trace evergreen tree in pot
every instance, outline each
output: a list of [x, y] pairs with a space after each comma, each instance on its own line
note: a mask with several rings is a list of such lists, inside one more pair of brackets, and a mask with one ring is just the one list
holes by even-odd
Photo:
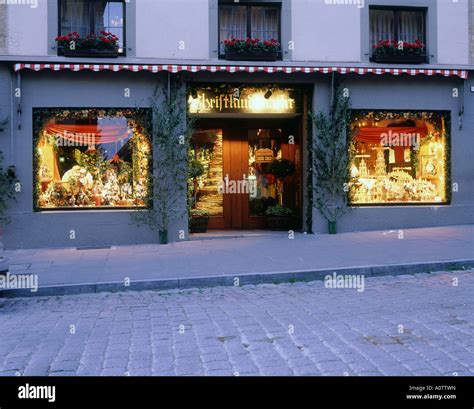
[[169, 94], [165, 92], [160, 92], [158, 86], [150, 102], [152, 113], [151, 129], [153, 142], [153, 169], [151, 177], [150, 207], [145, 210], [137, 210], [132, 213], [132, 219], [138, 224], [145, 224], [158, 233], [160, 244], [167, 244], [170, 224], [184, 217], [187, 211], [186, 200], [186, 194], [188, 175], [188, 158], [189, 140], [192, 133], [192, 119], [186, 117], [186, 93], [185, 84], [177, 79], [170, 87]]
[[313, 188], [315, 196], [313, 204], [328, 222], [328, 230], [330, 234], [335, 234], [337, 229], [337, 220], [350, 209], [349, 204], [349, 190], [350, 174], [349, 167], [351, 154], [353, 147], [348, 138], [350, 116], [349, 105], [349, 98], [345, 96], [343, 88], [339, 85], [335, 91], [335, 95], [329, 115], [322, 112], [316, 114], [310, 113], [316, 132], [311, 148], [313, 160], [314, 178]]

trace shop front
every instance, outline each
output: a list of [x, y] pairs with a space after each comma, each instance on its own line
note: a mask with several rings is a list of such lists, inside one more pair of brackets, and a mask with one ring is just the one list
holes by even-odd
[[303, 106], [305, 93], [303, 88], [272, 85], [262, 86], [233, 84], [221, 85], [190, 85], [188, 89], [188, 111], [196, 120], [189, 153], [191, 162], [201, 170], [190, 180], [189, 191], [191, 211], [199, 211], [209, 215], [208, 229], [261, 229], [278, 227], [268, 223], [268, 215], [278, 212], [291, 216], [291, 223], [285, 227], [297, 228], [301, 227], [302, 205], [302, 168]]

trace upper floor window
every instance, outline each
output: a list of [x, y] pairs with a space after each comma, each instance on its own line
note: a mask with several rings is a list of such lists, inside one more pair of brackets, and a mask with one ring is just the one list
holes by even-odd
[[[370, 7], [370, 45], [372, 52], [372, 60], [376, 62], [426, 62], [426, 9], [418, 8], [404, 8]], [[384, 61], [391, 59], [395, 61]]]
[[280, 21], [281, 7], [280, 3], [265, 3], [264, 5], [255, 3], [238, 4], [233, 1], [221, 1], [219, 5], [219, 55], [223, 57], [225, 53], [225, 48], [224, 41], [233, 38], [239, 40], [259, 40], [256, 46], [261, 45], [261, 49], [271, 50], [275, 49], [276, 43], [278, 48], [278, 55], [280, 55], [281, 27]]
[[110, 34], [110, 38], [115, 36], [119, 54], [124, 53], [125, 45], [125, 2], [122, 0], [60, 0], [59, 14], [59, 36], [66, 36], [70, 33], [75, 33], [82, 39], [90, 38], [95, 35], [100, 36], [105, 32]]

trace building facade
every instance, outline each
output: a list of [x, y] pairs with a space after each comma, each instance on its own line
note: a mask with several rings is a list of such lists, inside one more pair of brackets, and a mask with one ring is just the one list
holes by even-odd
[[[278, 1], [176, 0], [83, 1], [77, 0], [27, 0], [0, 4], [0, 116], [9, 118], [7, 127], [0, 133], [0, 147], [7, 166], [14, 166], [20, 187], [10, 211], [12, 222], [5, 228], [4, 241], [5, 248], [88, 246], [156, 242], [156, 233], [131, 221], [131, 213], [146, 210], [151, 187], [149, 178], [154, 157], [150, 119], [150, 101], [156, 89], [165, 91], [178, 80], [186, 89], [183, 104], [196, 121], [188, 157], [199, 172], [184, 188], [190, 192], [181, 205], [209, 213], [209, 229], [268, 229], [266, 209], [278, 205], [293, 211], [297, 229], [319, 233], [327, 233], [327, 222], [313, 205], [317, 200], [311, 186], [316, 181], [310, 147], [316, 134], [308, 113], [329, 111], [336, 84], [341, 84], [351, 101], [350, 211], [337, 222], [340, 232], [474, 223], [473, 155], [474, 151], [474, 83], [471, 78], [473, 56], [473, 1], [417, 0], [282, 0]], [[171, 241], [188, 239], [188, 214], [176, 218], [168, 228]]]

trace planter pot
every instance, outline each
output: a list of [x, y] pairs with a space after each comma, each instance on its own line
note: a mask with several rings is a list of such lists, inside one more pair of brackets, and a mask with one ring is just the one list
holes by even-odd
[[162, 244], [168, 244], [168, 231], [166, 230], [161, 231], [160, 229], [159, 234], [159, 243]]
[[204, 233], [207, 231], [207, 227], [209, 219], [209, 217], [207, 216], [201, 216], [199, 217], [191, 217], [189, 220], [189, 227], [190, 233]]
[[328, 233], [331, 234], [336, 234], [337, 232], [337, 222], [335, 221], [328, 221]]
[[99, 50], [95, 49], [85, 50], [80, 50], [60, 49], [60, 54], [66, 57], [94, 58], [117, 58], [119, 55], [117, 50]]
[[278, 58], [279, 52], [275, 51], [276, 52], [241, 52], [241, 53], [234, 51], [225, 51], [225, 60], [256, 61], [276, 61]]
[[426, 63], [427, 59], [426, 55], [372, 55], [370, 59], [371, 62], [380, 63], [387, 63], [408, 64], [417, 64]]
[[267, 223], [270, 230], [279, 231], [283, 231], [292, 229], [294, 225], [294, 221], [293, 217], [281, 216], [267, 216]]

